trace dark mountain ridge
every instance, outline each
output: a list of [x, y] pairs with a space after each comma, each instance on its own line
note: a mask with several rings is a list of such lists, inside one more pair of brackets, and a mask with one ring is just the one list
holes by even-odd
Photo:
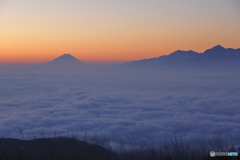
[[240, 53], [240, 48], [238, 49], [229, 48], [225, 48], [220, 45], [216, 45], [218, 46], [214, 46], [213, 48], [209, 49], [207, 49], [207, 50], [202, 53], [204, 54], [233, 54]]
[[199, 53], [191, 50], [187, 51], [178, 50], [168, 55], [161, 56], [157, 58], [146, 59], [142, 60], [127, 62], [120, 64], [119, 66], [124, 68], [127, 67], [147, 69], [202, 69], [240, 69], [240, 48], [238, 49], [229, 48], [225, 48], [220, 45], [215, 46], [215, 47], [208, 49], [202, 53]]

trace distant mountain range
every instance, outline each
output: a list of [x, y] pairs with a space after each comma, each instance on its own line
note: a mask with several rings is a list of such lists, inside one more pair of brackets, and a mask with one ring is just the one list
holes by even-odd
[[131, 68], [152, 69], [224, 69], [230, 69], [228, 68], [235, 69], [240, 69], [240, 48], [238, 49], [229, 48], [225, 48], [220, 45], [218, 45], [210, 49], [207, 49], [205, 52], [201, 53], [196, 52], [191, 50], [187, 51], [178, 50], [168, 55], [161, 56], [157, 58], [146, 59], [135, 61], [127, 62], [121, 63], [123, 64], [118, 65], [118, 67], [123, 68]]
[[[162, 70], [160, 69], [167, 70], [169, 69], [174, 70], [194, 70], [199, 69], [203, 70], [220, 69], [220, 70], [225, 69], [229, 69], [240, 70], [240, 49], [225, 48], [220, 45], [215, 46], [215, 47], [208, 49], [202, 53], [199, 53], [191, 50], [187, 51], [178, 50], [168, 55], [161, 56], [157, 58], [145, 59], [136, 61], [126, 62], [118, 65], [113, 68], [134, 69], [148, 69], [155, 70], [153, 69]], [[63, 70], [76, 69], [84, 68], [87, 65], [74, 57], [70, 54], [63, 54], [63, 55], [47, 63], [43, 64], [43, 67], [51, 69]]]

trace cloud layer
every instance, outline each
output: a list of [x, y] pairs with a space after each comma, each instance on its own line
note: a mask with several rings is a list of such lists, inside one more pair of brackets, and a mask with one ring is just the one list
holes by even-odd
[[31, 139], [35, 137], [48, 136], [53, 136], [55, 131], [59, 135], [77, 134], [81, 140], [87, 132], [89, 138], [96, 136], [101, 139], [110, 139], [113, 143], [124, 144], [129, 143], [129, 138], [134, 145], [138, 145], [143, 142], [152, 143], [162, 143], [164, 140], [178, 136], [187, 138], [196, 136], [200, 137], [211, 138], [213, 135], [220, 136], [236, 144], [240, 144], [240, 140], [239, 136], [240, 130], [240, 80], [238, 75], [214, 74], [208, 74], [162, 73], [156, 72], [150, 73], [144, 72], [132, 73], [130, 72], [118, 73], [104, 71], [97, 73], [85, 73], [69, 76], [45, 74], [0, 74], [0, 136], [5, 137], [22, 138], [19, 128], [21, 128], [25, 139]]

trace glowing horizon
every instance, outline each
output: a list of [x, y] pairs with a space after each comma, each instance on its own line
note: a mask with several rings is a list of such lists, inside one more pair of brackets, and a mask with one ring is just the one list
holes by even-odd
[[26, 0], [13, 0], [9, 1], [3, 0], [0, 3], [0, 20], [1, 24], [0, 28], [0, 63], [44, 63], [56, 58], [65, 53], [69, 53], [78, 59], [86, 63], [119, 63], [127, 61], [139, 60], [147, 58], [152, 58], [167, 55], [177, 50], [193, 50], [197, 52], [201, 52], [214, 46], [219, 44], [226, 48], [240, 48], [240, 20], [238, 8], [240, 4], [237, 0], [230, 1], [220, 0], [209, 1], [205, 0], [194, 2], [189, 0], [185, 0], [180, 2], [175, 0], [152, 1], [142, 0], [137, 2], [133, 0], [114, 1], [106, 0], [101, 1], [96, 0], [88, 1], [80, 1], [72, 0], [68, 1], [44, 0], [37, 2], [30, 2]]

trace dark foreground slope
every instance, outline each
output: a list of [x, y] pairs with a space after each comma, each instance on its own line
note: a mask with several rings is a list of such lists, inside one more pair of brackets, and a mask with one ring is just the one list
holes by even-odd
[[111, 153], [105, 149], [99, 146], [81, 141], [71, 138], [66, 138], [62, 137], [60, 138], [45, 138], [30, 140], [24, 140], [5, 138], [0, 138], [0, 160], [57, 160], [81, 160], [79, 159], [88, 160], [107, 160], [111, 158]]
[[139, 149], [133, 147], [130, 151], [123, 148], [117, 151], [109, 151], [97, 145], [91, 144], [72, 138], [59, 137], [57, 138], [45, 138], [30, 140], [24, 140], [5, 138], [0, 138], [0, 160], [240, 160], [240, 156], [234, 157], [210, 157], [208, 149], [210, 145], [214, 146], [213, 150], [223, 151], [234, 152], [236, 153], [236, 149], [230, 146], [230, 148], [226, 150], [226, 147], [223, 140], [217, 139], [208, 142], [204, 140], [196, 139], [192, 139], [192, 143], [186, 143], [181, 140], [183, 139], [171, 139], [171, 142], [165, 144], [159, 148], [160, 147], [149, 146], [151, 147], [144, 147], [144, 142]]

